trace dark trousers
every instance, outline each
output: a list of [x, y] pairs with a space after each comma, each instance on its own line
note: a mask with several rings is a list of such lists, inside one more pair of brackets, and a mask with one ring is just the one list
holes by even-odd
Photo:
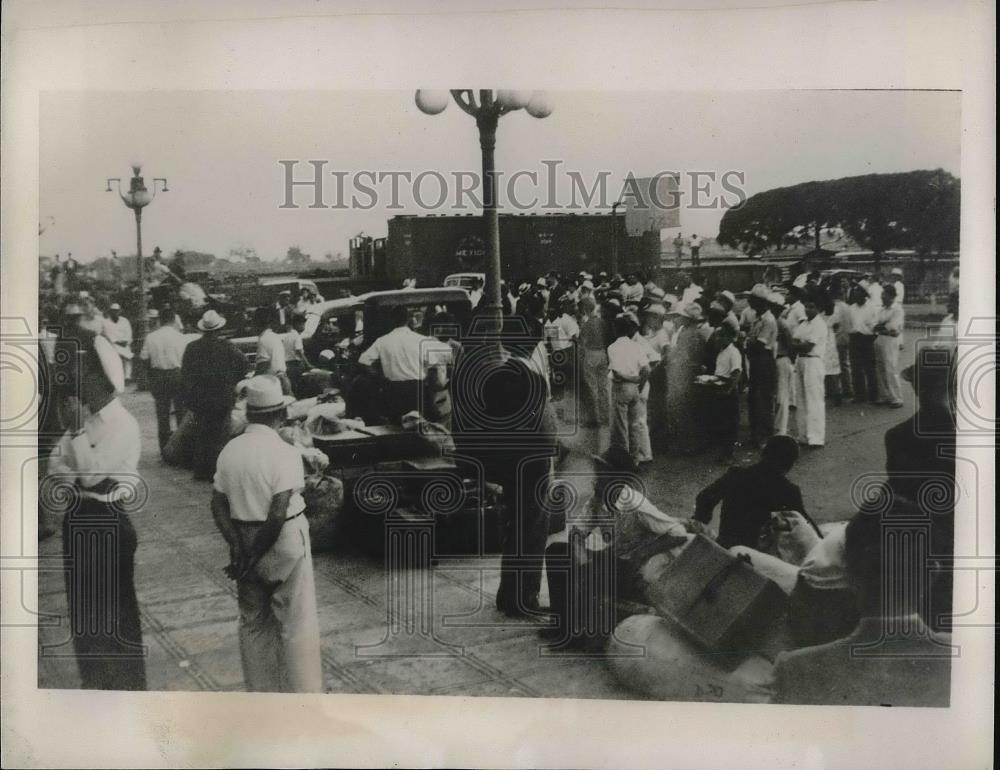
[[854, 396], [858, 399], [876, 402], [878, 398], [876, 379], [875, 354], [875, 335], [852, 333], [849, 337], [849, 348]]
[[196, 430], [193, 445], [193, 464], [194, 478], [202, 480], [211, 480], [214, 476], [216, 463], [219, 453], [226, 442], [230, 416], [232, 409], [229, 405], [223, 408], [218, 407], [209, 409], [195, 409], [196, 421]]
[[176, 422], [178, 426], [183, 418], [184, 408], [181, 402], [182, 389], [181, 369], [169, 369], [171, 370], [149, 368], [149, 388], [154, 400], [157, 419], [159, 445], [161, 452], [172, 434], [171, 421], [171, 412], [175, 415]]
[[711, 427], [712, 438], [720, 445], [730, 447], [739, 439], [740, 415], [740, 404], [739, 395], [737, 391], [722, 393], [704, 393], [706, 416]]
[[700, 266], [700, 247], [694, 245], [691, 249], [691, 262], [693, 267], [697, 267]]
[[386, 402], [385, 409], [386, 415], [391, 420], [398, 423], [403, 415], [415, 410], [423, 414], [422, 396], [423, 392], [421, 380], [406, 380], [404, 381], [388, 381], [386, 385]]
[[304, 362], [299, 360], [290, 360], [286, 362], [286, 374], [288, 381], [290, 390], [290, 394], [295, 395], [297, 399], [299, 395], [300, 380], [306, 369]]
[[755, 444], [764, 441], [772, 435], [774, 424], [774, 412], [776, 393], [776, 362], [772, 351], [753, 349], [747, 353], [749, 368], [748, 413], [752, 438]]
[[538, 457], [525, 462], [517, 469], [511, 467], [502, 482], [504, 507], [502, 544], [501, 578], [497, 596], [497, 606], [502, 610], [518, 612], [537, 606], [543, 568], [546, 542], [548, 537], [548, 513], [547, 496], [551, 462], [550, 457]]
[[84, 689], [146, 690], [145, 659], [137, 598], [134, 583], [134, 557], [138, 538], [127, 515], [116, 511], [113, 505], [83, 498], [77, 507], [66, 514], [63, 524], [63, 552], [66, 563], [66, 583], [71, 635]]

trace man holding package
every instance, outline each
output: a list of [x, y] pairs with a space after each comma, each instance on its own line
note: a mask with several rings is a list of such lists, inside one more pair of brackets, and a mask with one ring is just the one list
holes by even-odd
[[247, 690], [259, 692], [321, 692], [323, 687], [318, 623], [309, 531], [301, 492], [305, 484], [301, 454], [280, 437], [276, 429], [282, 424], [291, 397], [283, 395], [280, 381], [272, 375], [259, 375], [250, 379], [246, 387], [247, 428], [243, 434], [229, 442], [218, 457], [211, 508], [215, 522], [230, 547], [230, 562], [225, 573], [237, 582], [240, 614], [239, 627], [240, 650]]

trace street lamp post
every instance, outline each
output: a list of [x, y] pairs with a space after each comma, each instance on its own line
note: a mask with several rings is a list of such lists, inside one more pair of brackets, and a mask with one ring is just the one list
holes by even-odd
[[612, 255], [611, 270], [612, 276], [616, 275], [619, 271], [618, 235], [617, 218], [617, 209], [625, 202], [621, 199], [612, 204]]
[[151, 192], [146, 188], [143, 178], [140, 174], [142, 167], [138, 164], [132, 164], [133, 175], [129, 181], [130, 185], [128, 193], [121, 192], [121, 178], [108, 178], [106, 192], [113, 192], [111, 182], [116, 182], [118, 192], [125, 205], [134, 211], [136, 226], [137, 249], [136, 254], [139, 291], [140, 316], [139, 321], [140, 338], [145, 338], [147, 331], [147, 306], [145, 290], [145, 274], [142, 251], [141, 221], [143, 208], [151, 202], [157, 191], [157, 182], [162, 183], [162, 191], [168, 191], [166, 178], [154, 178]]
[[427, 115], [438, 115], [448, 106], [451, 97], [463, 111], [475, 118], [479, 133], [482, 156], [482, 168], [484, 192], [483, 213], [485, 228], [486, 286], [486, 313], [498, 335], [502, 328], [500, 239], [497, 203], [497, 185], [494, 156], [499, 117], [522, 108], [534, 118], [546, 118], [552, 111], [547, 94], [538, 91], [453, 89], [449, 92], [420, 89], [416, 91], [415, 100], [419, 109]]

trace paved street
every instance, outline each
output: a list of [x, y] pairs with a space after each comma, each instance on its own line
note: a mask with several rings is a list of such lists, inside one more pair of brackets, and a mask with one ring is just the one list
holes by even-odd
[[[394, 585], [387, 585], [382, 562], [338, 553], [316, 555], [315, 563], [326, 687], [330, 692], [550, 696], [608, 698], [636, 697], [617, 685], [600, 660], [546, 656], [532, 623], [511, 621], [495, 611], [492, 602], [499, 579], [497, 558], [451, 563], [426, 571], [404, 570]], [[136, 583], [148, 649], [147, 672], [150, 690], [240, 690], [243, 686], [236, 631], [237, 607], [234, 586], [222, 573], [229, 554], [213, 523], [209, 509], [210, 485], [193, 481], [189, 472], [164, 466], [157, 451], [152, 399], [148, 393], [128, 393], [123, 400], [143, 427], [143, 458], [140, 466], [151, 492], [145, 511], [133, 518], [140, 538], [136, 561]], [[852, 514], [848, 490], [858, 473], [884, 468], [883, 432], [912, 413], [912, 391], [906, 386], [907, 406], [903, 409], [849, 405], [828, 409], [828, 447], [806, 452], [790, 476], [802, 487], [807, 509], [819, 521], [841, 520]], [[40, 629], [39, 686], [76, 688], [79, 681], [71, 647], [67, 642], [65, 589], [61, 572], [41, 573], [39, 610], [50, 615]], [[706, 457], [680, 458], [663, 455], [645, 473], [650, 497], [667, 513], [690, 516], [696, 492], [724, 469]], [[392, 598], [408, 591], [429, 597], [422, 620], [432, 628], [437, 642], [423, 635], [391, 634], [401, 616], [392, 609]], [[59, 534], [40, 543], [40, 557], [60, 555]], [[911, 361], [913, 334], [902, 361]]]

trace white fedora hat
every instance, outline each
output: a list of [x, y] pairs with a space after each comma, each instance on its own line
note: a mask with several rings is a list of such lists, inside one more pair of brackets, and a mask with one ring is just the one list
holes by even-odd
[[246, 408], [247, 414], [259, 414], [271, 412], [283, 409], [295, 400], [294, 398], [283, 394], [280, 380], [272, 375], [256, 375], [245, 382]]
[[197, 324], [197, 328], [202, 331], [214, 331], [223, 328], [227, 320], [214, 310], [207, 310]]

